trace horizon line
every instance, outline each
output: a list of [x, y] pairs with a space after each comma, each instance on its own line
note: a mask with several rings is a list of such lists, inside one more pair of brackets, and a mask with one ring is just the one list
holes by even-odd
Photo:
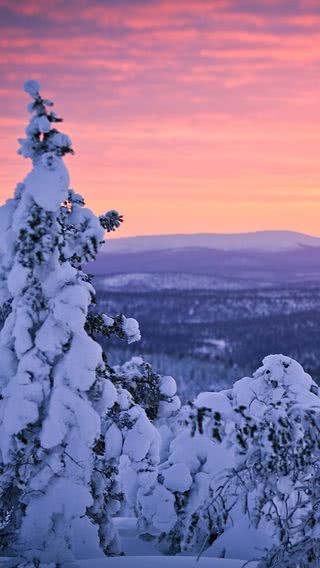
[[[145, 238], [162, 237], [185, 236], [231, 236], [250, 235], [266, 233], [274, 233], [286, 233], [304, 236], [305, 237], [316, 238], [320, 238], [320, 235], [317, 235], [294, 230], [286, 229], [260, 229], [262, 230], [248, 231], [226, 232], [195, 232], [185, 233], [181, 232], [177, 233], [165, 233], [137, 234], [122, 236], [117, 232], [109, 234], [109, 238], [116, 239], [124, 239]], [[108, 240], [108, 237], [105, 239]]]

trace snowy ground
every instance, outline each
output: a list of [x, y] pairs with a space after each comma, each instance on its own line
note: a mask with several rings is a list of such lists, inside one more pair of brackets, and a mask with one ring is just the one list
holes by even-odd
[[[106, 558], [99, 549], [95, 538], [95, 534], [91, 525], [78, 520], [76, 527], [76, 546], [78, 558], [75, 563], [66, 564], [64, 568], [241, 568], [245, 565], [249, 568], [256, 568], [256, 562], [247, 563], [245, 559], [252, 556], [253, 550], [248, 551], [248, 555], [244, 555], [244, 546], [234, 548], [239, 553], [238, 559], [224, 558], [215, 558], [215, 552], [221, 552], [212, 548], [205, 552], [198, 562], [196, 556], [164, 556], [149, 542], [143, 541], [137, 537], [136, 530], [136, 520], [133, 518], [119, 518], [115, 520], [120, 534], [125, 556], [117, 557], [110, 557]], [[5, 559], [0, 559], [0, 566], [5, 563]], [[234, 535], [230, 534], [230, 541], [232, 541]]]
[[[245, 546], [235, 545], [232, 552], [236, 553], [238, 559], [225, 558], [215, 558], [216, 553], [220, 556], [222, 548], [234, 540], [234, 536], [231, 530], [229, 537], [223, 541], [218, 550], [211, 546], [197, 562], [196, 556], [163, 556], [152, 543], [137, 538], [136, 519], [123, 517], [114, 519], [120, 534], [125, 557], [104, 558], [93, 537], [93, 531], [90, 536], [90, 526], [79, 521], [76, 530], [76, 546], [78, 553], [78, 559], [75, 565], [69, 566], [72, 568], [161, 568], [240, 568], [245, 564], [247, 559], [255, 557], [256, 550], [253, 544], [250, 550]], [[258, 546], [262, 544], [256, 534], [251, 537]], [[246, 563], [249, 568], [255, 568], [256, 562]]]
[[[163, 556], [122, 556], [124, 557], [104, 558], [92, 558], [83, 560], [79, 560], [74, 563], [66, 564], [64, 568], [241, 568], [245, 565], [249, 568], [256, 568], [256, 562], [246, 563], [242, 560], [202, 558], [198, 561], [193, 557], [189, 557], [181, 556], [177, 557]], [[6, 563], [6, 559], [0, 559], [0, 566]]]
[[[79, 568], [240, 568], [244, 565], [244, 561], [238, 560], [224, 559], [202, 558], [197, 562], [196, 558], [188, 557], [164, 557], [138, 556], [132, 557], [129, 556], [125, 557], [109, 558], [107, 559], [83, 560], [76, 563]], [[251, 562], [249, 566], [247, 563], [248, 568], [253, 568], [257, 565]]]

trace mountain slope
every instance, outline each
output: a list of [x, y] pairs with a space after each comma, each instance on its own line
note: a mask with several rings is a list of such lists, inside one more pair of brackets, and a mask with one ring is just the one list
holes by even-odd
[[[239, 235], [180, 235], [152, 237], [141, 237], [112, 240], [106, 243], [104, 250], [88, 268], [89, 273], [102, 276], [125, 274], [133, 277], [118, 280], [119, 288], [127, 287], [132, 289], [140, 286], [151, 289], [176, 288], [188, 289], [195, 288], [240, 288], [266, 284], [297, 282], [302, 283], [320, 281], [320, 239], [297, 233], [281, 232], [265, 232]], [[111, 286], [116, 288], [117, 280], [113, 278]]]
[[240, 250], [270, 251], [277, 252], [281, 251], [294, 250], [302, 246], [320, 247], [320, 238], [296, 232], [286, 231], [259, 231], [257, 232], [234, 234], [189, 234], [145, 236], [122, 238], [117, 238], [108, 240], [102, 251], [110, 254], [139, 253], [146, 251], [190, 248], [199, 248], [235, 251]]

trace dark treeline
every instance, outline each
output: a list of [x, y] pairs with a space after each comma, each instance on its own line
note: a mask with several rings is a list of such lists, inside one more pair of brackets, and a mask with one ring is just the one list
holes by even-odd
[[192, 291], [170, 290], [140, 292], [134, 291], [100, 292], [98, 296], [99, 308], [111, 315], [122, 312], [138, 319], [142, 334], [142, 341], [123, 350], [115, 343], [111, 347], [111, 356], [117, 362], [137, 354], [147, 355], [151, 361], [162, 372], [174, 375], [187, 397], [199, 391], [217, 386], [229, 385], [235, 380], [257, 368], [264, 356], [270, 353], [283, 353], [298, 360], [317, 382], [320, 378], [320, 347], [317, 339], [320, 326], [320, 292], [316, 287], [290, 286], [291, 287], [229, 291], [222, 290], [208, 291], [196, 290]]

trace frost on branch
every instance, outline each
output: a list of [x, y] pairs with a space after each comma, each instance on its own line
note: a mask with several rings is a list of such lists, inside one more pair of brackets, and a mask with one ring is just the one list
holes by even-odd
[[61, 157], [72, 152], [70, 139], [55, 128], [61, 120], [51, 111], [52, 103], [40, 96], [38, 83], [30, 80], [24, 87], [33, 99], [29, 107], [32, 116], [26, 131], [27, 137], [21, 141], [21, 154], [32, 159], [32, 170], [17, 187], [13, 198], [0, 208], [0, 305], [4, 307], [6, 317], [0, 336], [0, 546], [2, 552], [10, 551], [23, 563], [61, 563], [73, 559], [73, 524], [76, 519], [88, 517], [99, 525], [99, 536], [105, 551], [116, 545], [117, 540], [108, 517], [109, 510], [102, 509], [103, 516], [93, 516], [97, 501], [113, 500], [111, 486], [116, 474], [112, 467], [96, 478], [99, 465], [99, 442], [104, 433], [101, 419], [116, 402], [118, 393], [109, 378], [101, 348], [85, 330], [89, 308], [96, 295], [89, 279], [81, 270], [82, 264], [95, 257], [104, 238], [104, 230], [98, 218], [84, 206], [84, 199], [69, 188], [69, 176]]

